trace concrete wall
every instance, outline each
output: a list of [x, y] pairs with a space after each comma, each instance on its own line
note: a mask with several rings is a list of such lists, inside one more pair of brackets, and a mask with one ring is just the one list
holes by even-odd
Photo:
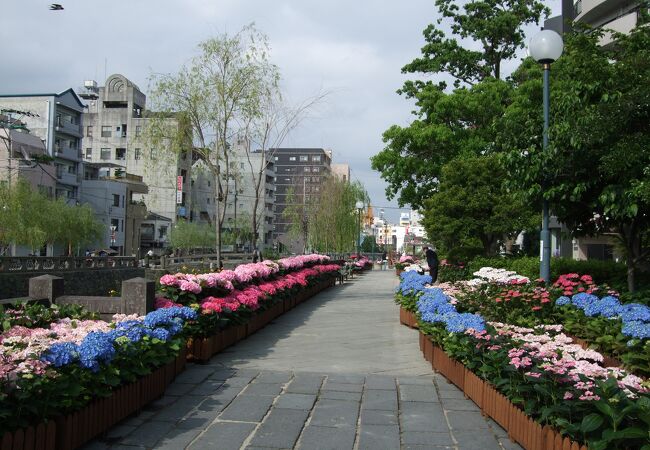
[[126, 269], [103, 270], [89, 270], [74, 272], [46, 272], [0, 273], [0, 299], [19, 297], [24, 297], [28, 295], [29, 278], [35, 277], [46, 274], [64, 278], [65, 282], [65, 291], [67, 295], [86, 295], [91, 296], [95, 295], [104, 296], [112, 289], [120, 290], [122, 281], [138, 277], [144, 277], [145, 273], [144, 268], [124, 268]]

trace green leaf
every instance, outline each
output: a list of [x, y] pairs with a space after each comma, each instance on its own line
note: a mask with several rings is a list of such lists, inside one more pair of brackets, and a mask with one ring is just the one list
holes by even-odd
[[584, 433], [588, 433], [593, 431], [599, 428], [603, 424], [604, 420], [602, 416], [596, 413], [592, 413], [584, 417], [582, 421], [580, 429]]

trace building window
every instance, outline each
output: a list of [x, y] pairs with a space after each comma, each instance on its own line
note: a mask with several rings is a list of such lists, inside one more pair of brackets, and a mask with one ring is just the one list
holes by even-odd
[[87, 126], [86, 129], [86, 136], [88, 137], [92, 137], [93, 135], [93, 127], [91, 126]]
[[110, 160], [111, 158], [111, 149], [109, 148], [102, 148], [100, 152], [100, 159], [103, 160]]
[[296, 157], [294, 156], [290, 156], [289, 159], [289, 161], [296, 161]]
[[150, 159], [154, 160], [153, 159], [155, 154], [155, 149], [151, 148], [153, 149], [150, 149]]
[[278, 155], [277, 157], [276, 155], [274, 158], [275, 161], [278, 161], [279, 159]]
[[120, 196], [117, 194], [113, 194], [113, 206], [115, 207], [119, 207], [120, 205]]
[[89, 159], [88, 160], [92, 159], [92, 148], [86, 148], [85, 155], [85, 159]]
[[244, 163], [240, 163], [240, 168], [243, 169], [245, 168]]
[[134, 159], [136, 160], [140, 160], [141, 158], [141, 148], [135, 148], [134, 155]]
[[135, 136], [138, 137], [140, 136], [142, 131], [142, 127], [138, 125], [135, 128]]
[[117, 148], [116, 151], [116, 159], [119, 160], [125, 160], [126, 158], [126, 148]]
[[321, 170], [318, 170], [321, 168], [317, 167], [313, 167], [312, 171], [316, 173], [317, 173]]
[[127, 137], [127, 126], [126, 124], [122, 124], [122, 131], [121, 136], [123, 137]]
[[304, 168], [304, 172], [310, 172], [311, 170], [312, 169], [308, 166], [305, 166]]
[[167, 234], [167, 231], [168, 227], [166, 226], [160, 226], [159, 229], [159, 239], [161, 239], [161, 240], [165, 238]]
[[101, 137], [111, 137], [112, 135], [111, 126], [102, 126], [101, 131]]
[[299, 159], [301, 163], [302, 162], [308, 162], [309, 158], [308, 159], [308, 155], [300, 155]]
[[206, 199], [207, 204], [210, 204], [210, 199], [208, 196]]
[[313, 155], [312, 157], [312, 161], [315, 162], [320, 162], [321, 160], [321, 155]]
[[69, 165], [71, 166], [67, 166], [69, 175], [70, 174], [76, 174], [77, 172], [77, 170], [76, 165]]

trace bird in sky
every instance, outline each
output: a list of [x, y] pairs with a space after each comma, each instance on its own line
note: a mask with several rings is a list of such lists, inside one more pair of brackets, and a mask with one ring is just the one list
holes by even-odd
[[65, 10], [64, 9], [64, 8], [61, 4], [55, 3], [53, 4], [51, 4], [49, 9], [55, 11]]

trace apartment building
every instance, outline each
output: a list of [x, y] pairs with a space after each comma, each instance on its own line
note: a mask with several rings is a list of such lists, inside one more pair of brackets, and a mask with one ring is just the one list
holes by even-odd
[[[191, 149], [181, 154], [175, 154], [163, 148], [154, 148], [145, 135], [153, 113], [146, 110], [146, 96], [136, 85], [121, 74], [113, 74], [107, 78], [104, 86], [97, 86], [96, 81], [86, 81], [78, 95], [87, 102], [87, 110], [84, 114], [83, 145], [84, 160], [99, 168], [101, 177], [118, 178], [123, 177], [126, 173], [141, 177], [144, 184], [148, 186], [148, 193], [134, 193], [134, 201], [142, 200], [150, 213], [169, 219], [174, 224], [179, 218], [194, 219], [188, 206], [192, 184], [191, 171], [193, 163]], [[168, 117], [166, 127], [178, 127], [178, 121], [173, 117]]]
[[331, 166], [331, 174], [346, 182], [350, 182], [351, 176], [351, 172], [349, 164], [345, 163], [332, 163]]
[[332, 155], [331, 151], [320, 148], [278, 148], [270, 150], [275, 166], [275, 189], [274, 230], [272, 234], [273, 240], [288, 245], [285, 237], [291, 224], [283, 214], [288, 204], [290, 192], [294, 196], [292, 200], [308, 204], [312, 196], [320, 196], [320, 188], [325, 178], [331, 174], [331, 165]]
[[75, 204], [79, 199], [79, 188], [83, 174], [81, 148], [82, 128], [82, 116], [84, 105], [81, 100], [71, 88], [60, 93], [32, 94], [10, 94], [0, 95], [0, 110], [12, 120], [19, 119], [31, 133], [43, 141], [47, 154], [54, 158], [55, 178], [56, 176], [55, 193], [57, 198], [64, 198], [71, 204]]

